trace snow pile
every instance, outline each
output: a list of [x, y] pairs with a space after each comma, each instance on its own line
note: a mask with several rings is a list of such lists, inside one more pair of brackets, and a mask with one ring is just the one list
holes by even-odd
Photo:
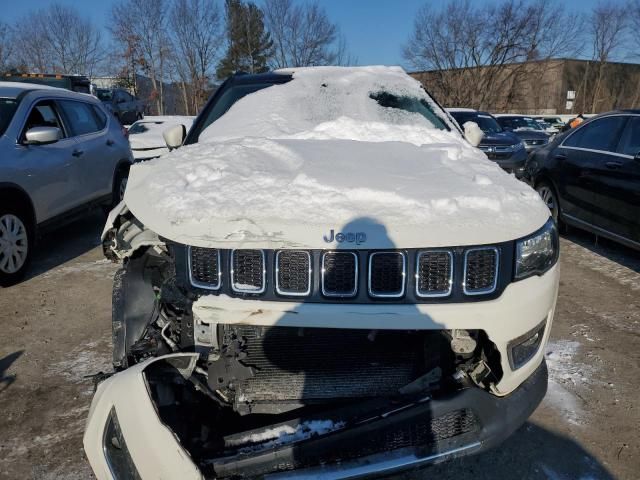
[[[440, 130], [420, 114], [380, 107], [368, 94], [383, 89], [402, 95], [417, 96], [432, 104], [418, 83], [400, 69], [371, 67], [350, 69], [328, 68], [296, 71], [291, 82], [265, 89], [245, 97], [201, 135], [200, 143], [184, 147], [158, 159], [132, 166], [124, 201], [135, 216], [149, 228], [177, 242], [206, 247], [245, 248], [328, 248], [322, 239], [330, 229], [366, 233], [368, 248], [446, 246], [501, 242], [530, 234], [545, 223], [550, 213], [532, 189], [508, 175], [476, 149], [468, 144], [457, 130]], [[440, 125], [447, 124], [444, 113]]]
[[582, 401], [571, 391], [580, 386], [588, 385], [593, 372], [593, 367], [576, 362], [575, 357], [580, 347], [580, 343], [575, 341], [562, 340], [547, 343], [546, 359], [549, 372], [548, 390], [544, 402], [551, 405], [554, 409], [560, 411], [569, 422], [574, 425], [581, 425], [584, 421], [584, 411], [582, 407]]
[[227, 446], [238, 447], [244, 446], [245, 451], [252, 449], [254, 444], [262, 444], [259, 446], [270, 448], [276, 446], [308, 439], [314, 436], [324, 435], [333, 431], [344, 428], [345, 422], [335, 422], [331, 420], [311, 420], [299, 424], [294, 427], [289, 425], [283, 425], [268, 429], [260, 433], [252, 434], [240, 438], [227, 440]]
[[[293, 75], [292, 81], [279, 85], [274, 85], [246, 96], [234, 104], [229, 111], [206, 129], [200, 136], [199, 142], [247, 137], [284, 138], [348, 139], [366, 141], [409, 141], [416, 144], [449, 141], [451, 136], [461, 137], [448, 118], [426, 93], [418, 81], [410, 77], [399, 67], [370, 66], [353, 68], [337, 67], [323, 67], [288, 69], [277, 71], [284, 75]], [[371, 96], [382, 92], [424, 101], [431, 109], [439, 114], [439, 122], [447, 125], [455, 134], [436, 129], [434, 124], [419, 113], [381, 106]]]

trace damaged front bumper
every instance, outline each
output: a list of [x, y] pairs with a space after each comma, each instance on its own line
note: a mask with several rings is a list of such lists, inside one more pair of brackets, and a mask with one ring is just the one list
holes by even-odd
[[[399, 403], [372, 407], [365, 416], [351, 416], [347, 421], [335, 423], [339, 428], [302, 438], [293, 436], [290, 442], [273, 443], [258, 449], [242, 449], [208, 458], [206, 451], [191, 452], [180, 440], [180, 435], [167, 426], [157, 397], [153, 394], [148, 377], [159, 362], [172, 362], [178, 376], [187, 377], [195, 366], [197, 356], [192, 354], [174, 354], [145, 361], [111, 377], [100, 385], [92, 404], [84, 438], [85, 452], [98, 479], [136, 478], [174, 478], [189, 479], [242, 477], [335, 479], [364, 477], [392, 473], [464, 455], [476, 453], [500, 443], [526, 421], [545, 395], [547, 383], [547, 371], [544, 359], [539, 360], [532, 375], [509, 395], [498, 397], [468, 383], [453, 391], [439, 395], [419, 397]], [[120, 468], [130, 468], [127, 478], [116, 475]], [[118, 433], [114, 439], [113, 416], [117, 417]], [[118, 448], [114, 466], [114, 445]]]

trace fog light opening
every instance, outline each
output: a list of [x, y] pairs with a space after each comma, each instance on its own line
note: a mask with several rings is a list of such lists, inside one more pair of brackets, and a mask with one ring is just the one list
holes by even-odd
[[541, 344], [544, 337], [547, 320], [546, 317], [538, 326], [519, 337], [511, 341], [508, 345], [508, 357], [511, 369], [516, 370], [520, 368], [535, 356], [538, 352]]

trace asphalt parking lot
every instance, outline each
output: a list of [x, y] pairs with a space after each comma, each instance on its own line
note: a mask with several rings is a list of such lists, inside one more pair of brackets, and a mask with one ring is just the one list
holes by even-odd
[[[562, 239], [562, 270], [560, 296], [547, 355], [550, 377], [548, 396], [532, 418], [501, 447], [477, 457], [456, 460], [402, 476], [406, 479], [427, 478], [485, 479], [500, 478], [529, 479], [637, 479], [640, 473], [640, 254], [583, 233], [571, 232]], [[82, 450], [82, 434], [93, 391], [92, 380], [85, 377], [110, 368], [111, 280], [117, 267], [103, 259], [98, 238], [105, 217], [97, 214], [46, 237], [25, 281], [0, 293], [0, 479], [83, 479], [93, 477]]]

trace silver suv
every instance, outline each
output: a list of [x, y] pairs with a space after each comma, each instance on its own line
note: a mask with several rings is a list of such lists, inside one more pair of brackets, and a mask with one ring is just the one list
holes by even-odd
[[11, 284], [21, 278], [27, 268], [37, 234], [48, 228], [55, 227], [88, 211], [92, 207], [110, 207], [119, 201], [123, 195], [130, 164], [133, 160], [128, 142], [119, 124], [94, 97], [61, 89], [32, 84], [0, 82], [0, 286]]

